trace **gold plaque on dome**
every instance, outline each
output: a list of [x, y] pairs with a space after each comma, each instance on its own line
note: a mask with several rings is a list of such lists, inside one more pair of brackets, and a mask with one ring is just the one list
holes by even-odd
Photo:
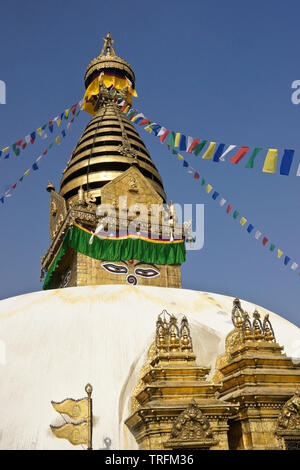
[[54, 239], [57, 233], [67, 214], [67, 210], [66, 203], [65, 199], [54, 191], [51, 191], [50, 196], [50, 200], [49, 223], [49, 231], [51, 239]]

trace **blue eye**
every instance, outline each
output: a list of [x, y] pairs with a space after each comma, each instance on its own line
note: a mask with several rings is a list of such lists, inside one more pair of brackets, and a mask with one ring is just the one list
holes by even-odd
[[102, 264], [102, 267], [108, 271], [109, 272], [116, 274], [126, 274], [128, 273], [128, 269], [125, 266], [113, 264], [114, 263], [105, 263], [107, 264]]

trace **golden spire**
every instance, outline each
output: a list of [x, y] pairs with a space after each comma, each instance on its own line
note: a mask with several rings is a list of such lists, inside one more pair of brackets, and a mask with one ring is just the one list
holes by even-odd
[[116, 56], [116, 54], [113, 47], [114, 41], [115, 40], [112, 40], [110, 32], [108, 32], [106, 37], [102, 39], [105, 41], [99, 56], [100, 57], [105, 55], [106, 56]]

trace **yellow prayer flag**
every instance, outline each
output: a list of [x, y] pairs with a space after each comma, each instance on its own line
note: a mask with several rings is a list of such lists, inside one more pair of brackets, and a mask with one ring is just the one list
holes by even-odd
[[29, 174], [30, 170], [29, 168], [28, 170], [23, 174], [27, 176]]
[[70, 108], [66, 110], [65, 111], [64, 115], [67, 120], [69, 114]]
[[88, 445], [88, 438], [89, 430], [87, 421], [79, 424], [75, 424], [67, 423], [59, 427], [54, 426], [50, 425], [52, 431], [55, 436], [59, 438], [63, 438], [68, 440], [71, 444], [76, 445], [85, 444], [83, 445]]
[[181, 133], [176, 133], [175, 139], [175, 143], [174, 146], [177, 147], [179, 146], [180, 138]]
[[88, 398], [84, 398], [79, 400], [70, 399], [66, 399], [59, 403], [51, 401], [52, 405], [56, 411], [60, 413], [67, 414], [71, 419], [79, 421], [83, 420], [88, 419], [89, 413], [89, 407]]
[[60, 138], [59, 137], [55, 137], [57, 138], [55, 139], [57, 144], [59, 145], [60, 143]]
[[146, 131], [150, 133], [152, 133], [152, 129], [153, 130], [151, 126], [156, 124], [158, 123], [150, 123], [152, 124], [148, 124], [144, 129]]
[[10, 147], [5, 147], [7, 148], [2, 149], [2, 153], [6, 152]]
[[276, 149], [269, 149], [266, 156], [263, 169], [262, 171], [265, 172], [272, 173], [276, 173], [277, 162], [278, 154], [278, 150]]
[[204, 159], [211, 159], [213, 156], [214, 151], [216, 146], [216, 142], [210, 142], [210, 143], [208, 148], [202, 157]]
[[178, 154], [178, 160], [184, 160], [184, 157], [182, 155]]
[[134, 116], [131, 120], [131, 122], [135, 122], [139, 117], [143, 117], [142, 116], [138, 114]]
[[41, 130], [43, 129], [39, 128], [38, 127], [37, 132], [40, 136], [41, 134]]
[[57, 119], [57, 121], [56, 121], [59, 128], [60, 122], [61, 124], [61, 119]]
[[284, 252], [279, 249], [278, 250], [278, 257], [279, 259], [282, 255], [283, 253]]
[[214, 188], [209, 184], [206, 186], [206, 190], [207, 194]]
[[243, 217], [242, 217], [240, 221], [240, 223], [243, 227], [247, 221], [247, 219]]

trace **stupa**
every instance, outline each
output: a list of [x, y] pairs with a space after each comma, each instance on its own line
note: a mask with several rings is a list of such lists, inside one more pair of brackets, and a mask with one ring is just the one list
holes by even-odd
[[[86, 89], [84, 107], [92, 116], [63, 172], [59, 192], [49, 181], [50, 206], [49, 221], [50, 245], [42, 259], [43, 290], [0, 301], [0, 449], [115, 449], [136, 450], [205, 449], [210, 450], [299, 449], [300, 445], [300, 332], [298, 327], [262, 307], [218, 294], [181, 289], [181, 265], [185, 260], [185, 230], [177, 223], [173, 204], [169, 204], [159, 172], [135, 127], [113, 99], [110, 90], [111, 84], [128, 104], [136, 94], [134, 73], [130, 65], [116, 54], [111, 35], [107, 34], [100, 54], [88, 65], [84, 80]], [[153, 206], [161, 208], [154, 222], [151, 217]], [[87, 418], [78, 428], [75, 417]], [[89, 395], [81, 399], [85, 385]]]

